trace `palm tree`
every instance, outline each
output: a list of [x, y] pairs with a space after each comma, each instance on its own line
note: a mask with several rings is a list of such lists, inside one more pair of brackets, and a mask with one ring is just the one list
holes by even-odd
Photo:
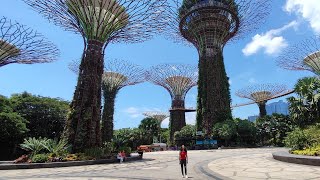
[[298, 96], [299, 97], [292, 97], [288, 98], [289, 106], [289, 110], [292, 118], [296, 123], [298, 126], [303, 127], [310, 124], [314, 123], [318, 121], [320, 117], [320, 80], [316, 77], [304, 77], [306, 78], [299, 79], [294, 88], [295, 92]]

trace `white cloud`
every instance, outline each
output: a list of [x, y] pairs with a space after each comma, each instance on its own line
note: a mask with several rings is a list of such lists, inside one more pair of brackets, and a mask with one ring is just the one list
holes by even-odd
[[290, 13], [294, 13], [308, 21], [311, 27], [316, 33], [320, 33], [320, 4], [319, 0], [287, 0], [285, 7], [284, 6], [285, 11], [289, 12]]
[[133, 107], [130, 107], [126, 109], [122, 112], [128, 113], [131, 118], [137, 118], [142, 116], [142, 115], [141, 111], [137, 108]]
[[258, 51], [263, 49], [265, 53], [269, 55], [273, 55], [278, 53], [282, 51], [282, 49], [283, 49], [288, 46], [288, 45], [284, 37], [280, 36], [282, 32], [290, 28], [295, 27], [299, 24], [295, 21], [293, 21], [288, 24], [278, 29], [272, 29], [269, 31], [263, 34], [258, 34], [253, 37], [251, 42], [246, 45], [244, 49], [241, 51], [245, 54], [243, 55], [249, 56], [258, 52]]
[[257, 83], [256, 79], [255, 78], [251, 78], [247, 81], [250, 83]]
[[141, 120], [144, 116], [143, 114], [144, 112], [153, 111], [158, 111], [163, 112], [160, 109], [156, 108], [144, 108], [130, 107], [125, 109], [121, 112], [123, 112], [128, 114], [130, 118], [141, 118]]

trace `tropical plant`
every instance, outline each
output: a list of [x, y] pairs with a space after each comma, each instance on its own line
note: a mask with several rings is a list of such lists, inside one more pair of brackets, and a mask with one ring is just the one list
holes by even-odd
[[294, 124], [290, 118], [289, 117], [289, 116], [278, 114], [273, 114], [270, 116], [268, 115], [264, 117], [260, 118], [259, 117], [256, 121], [257, 135], [262, 145], [266, 144], [270, 145], [271, 144], [277, 146], [284, 146], [283, 141], [286, 136], [288, 132], [290, 132], [295, 128]]
[[300, 150], [310, 146], [312, 144], [309, 141], [309, 139], [303, 130], [299, 128], [296, 128], [296, 129], [289, 133], [288, 134], [284, 141], [286, 147], [287, 147], [291, 148], [291, 150]]
[[46, 140], [48, 141], [43, 141], [43, 146], [45, 150], [49, 153], [55, 154], [56, 156], [60, 156], [68, 153], [70, 149], [70, 147], [65, 139], [61, 139], [60, 141], [51, 139]]
[[289, 109], [291, 117], [297, 126], [302, 127], [302, 128], [320, 121], [320, 100], [319, 102], [320, 97], [320, 80], [316, 77], [307, 77], [305, 78], [299, 79], [294, 88], [295, 92], [298, 96], [299, 97], [289, 97], [288, 99], [289, 105]]
[[158, 120], [157, 120], [153, 118], [147, 117], [142, 120], [139, 126], [139, 129], [143, 130], [146, 134], [148, 138], [148, 144], [151, 144], [153, 142], [153, 138], [158, 136], [160, 132], [161, 127], [160, 126]]
[[34, 138], [29, 137], [28, 139], [24, 139], [24, 142], [21, 144], [20, 145], [21, 148], [27, 151], [31, 152], [31, 156], [38, 154], [45, 149], [44, 144], [47, 144], [49, 140], [50, 139], [44, 138], [39, 138], [37, 139], [33, 137]]
[[48, 161], [48, 155], [46, 154], [36, 154], [34, 155], [33, 155], [31, 159], [32, 161], [32, 163], [43, 163]]
[[229, 144], [229, 142], [235, 135], [236, 137], [236, 125], [235, 121], [231, 120], [227, 120], [223, 122], [219, 122], [214, 125], [213, 130], [213, 136], [218, 138], [224, 141], [226, 146], [230, 145]]
[[175, 141], [178, 146], [181, 146], [183, 144], [186, 146], [190, 147], [194, 145], [194, 141], [196, 133], [196, 126], [194, 125], [186, 125], [179, 131], [175, 132], [174, 137]]
[[236, 129], [238, 142], [236, 142], [240, 145], [251, 145], [255, 144], [256, 138], [256, 133], [257, 131], [255, 126], [254, 123], [247, 120], [242, 120], [238, 118], [237, 117], [234, 121], [236, 122]]

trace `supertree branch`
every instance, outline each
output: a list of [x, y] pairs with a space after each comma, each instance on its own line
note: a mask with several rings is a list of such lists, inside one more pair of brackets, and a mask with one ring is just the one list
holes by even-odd
[[[102, 83], [103, 89], [110, 91], [117, 91], [126, 86], [134, 85], [145, 81], [145, 70], [141, 67], [128, 61], [116, 59], [111, 59], [106, 62], [103, 75], [102, 78]], [[68, 68], [73, 72], [76, 74], [79, 74], [79, 70], [80, 62], [79, 60], [75, 60], [68, 64]]]
[[64, 28], [69, 31], [82, 34], [85, 39], [94, 39], [103, 42], [129, 42], [127, 43], [140, 42], [149, 39], [153, 34], [164, 27], [162, 20], [162, 8], [165, 4], [165, 0], [49, 0], [25, 0], [23, 1], [50, 20], [55, 24]]
[[314, 73], [319, 76], [320, 74], [320, 36], [314, 36], [304, 40], [298, 44], [292, 46], [283, 51], [283, 52], [277, 59], [277, 65], [285, 69], [292, 70], [305, 70], [310, 71]]
[[146, 111], [148, 112], [144, 112], [143, 115], [147, 117], [153, 118], [157, 120], [158, 120], [159, 124], [160, 126], [163, 120], [164, 121], [168, 116], [169, 118], [169, 114], [164, 112], [154, 111]]
[[174, 64], [163, 64], [151, 67], [149, 71], [147, 71], [146, 75], [146, 79], [151, 82], [155, 84], [163, 87], [170, 93], [172, 102], [171, 106], [170, 115], [170, 141], [173, 142], [174, 134], [176, 131], [180, 131], [182, 127], [186, 126], [185, 115], [185, 97], [188, 91], [193, 87], [197, 85], [198, 74], [197, 71], [197, 67], [192, 65]]
[[285, 85], [277, 84], [256, 84], [258, 85], [253, 85], [242, 89], [236, 92], [236, 95], [240, 97], [245, 98], [252, 100], [258, 104], [260, 112], [260, 117], [264, 116], [266, 115], [266, 111], [265, 106], [267, 101], [289, 90], [287, 88]]
[[176, 64], [163, 64], [151, 67], [149, 71], [147, 71], [146, 75], [146, 79], [151, 82], [157, 85], [164, 87], [170, 94], [172, 99], [175, 100], [175, 99], [184, 100], [186, 93], [193, 87], [197, 85], [198, 74], [197, 71], [197, 67], [192, 65]]
[[[223, 31], [221, 35], [225, 36], [221, 42], [225, 44], [225, 43], [236, 40], [241, 39], [251, 33], [258, 29], [262, 23], [264, 23], [266, 18], [269, 14], [270, 4], [270, 0], [232, 0], [228, 1], [206, 0], [172, 0], [172, 2], [167, 4], [165, 8], [167, 27], [165, 34], [168, 39], [173, 39], [175, 42], [189, 44], [184, 37], [182, 29], [189, 28], [185, 26], [182, 26], [181, 22], [184, 18], [184, 16], [192, 14], [197, 8], [202, 9], [205, 11], [206, 7], [210, 6], [215, 8], [217, 12], [223, 11], [222, 15], [228, 16], [229, 22], [231, 22], [229, 27]], [[223, 26], [222, 22], [216, 21], [212, 21], [211, 24], [215, 24], [221, 26]], [[204, 13], [204, 18], [211, 16], [207, 13]], [[191, 42], [197, 47], [199, 42]], [[191, 16], [186, 20], [190, 21], [192, 16]], [[196, 29], [204, 28], [200, 26]]]
[[33, 30], [22, 25], [16, 22], [13, 22], [5, 17], [0, 18], [0, 67], [6, 65], [14, 63], [24, 64], [45, 63], [51, 62], [57, 59], [59, 55], [59, 51], [55, 45], [48, 41], [41, 35]]
[[122, 88], [123, 87], [133, 85], [144, 82], [145, 80], [145, 70], [141, 67], [127, 61], [115, 59], [114, 60], [110, 60], [106, 63], [102, 81], [104, 86], [110, 90], [118, 90]]

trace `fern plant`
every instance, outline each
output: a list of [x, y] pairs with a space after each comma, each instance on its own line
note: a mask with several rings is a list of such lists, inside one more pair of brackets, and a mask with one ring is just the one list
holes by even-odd
[[24, 139], [24, 142], [21, 144], [20, 145], [21, 148], [27, 151], [31, 152], [31, 156], [35, 154], [40, 154], [38, 153], [45, 149], [46, 148], [42, 145], [45, 144], [50, 140], [46, 138], [41, 138], [37, 139], [33, 137], [34, 138], [29, 137], [28, 139]]
[[48, 141], [43, 142], [43, 146], [46, 151], [48, 151], [48, 153], [52, 153], [56, 155], [57, 156], [58, 156], [68, 153], [68, 149], [71, 147], [66, 143], [68, 142], [64, 139], [59, 140], [61, 141], [56, 140], [48, 139]]

